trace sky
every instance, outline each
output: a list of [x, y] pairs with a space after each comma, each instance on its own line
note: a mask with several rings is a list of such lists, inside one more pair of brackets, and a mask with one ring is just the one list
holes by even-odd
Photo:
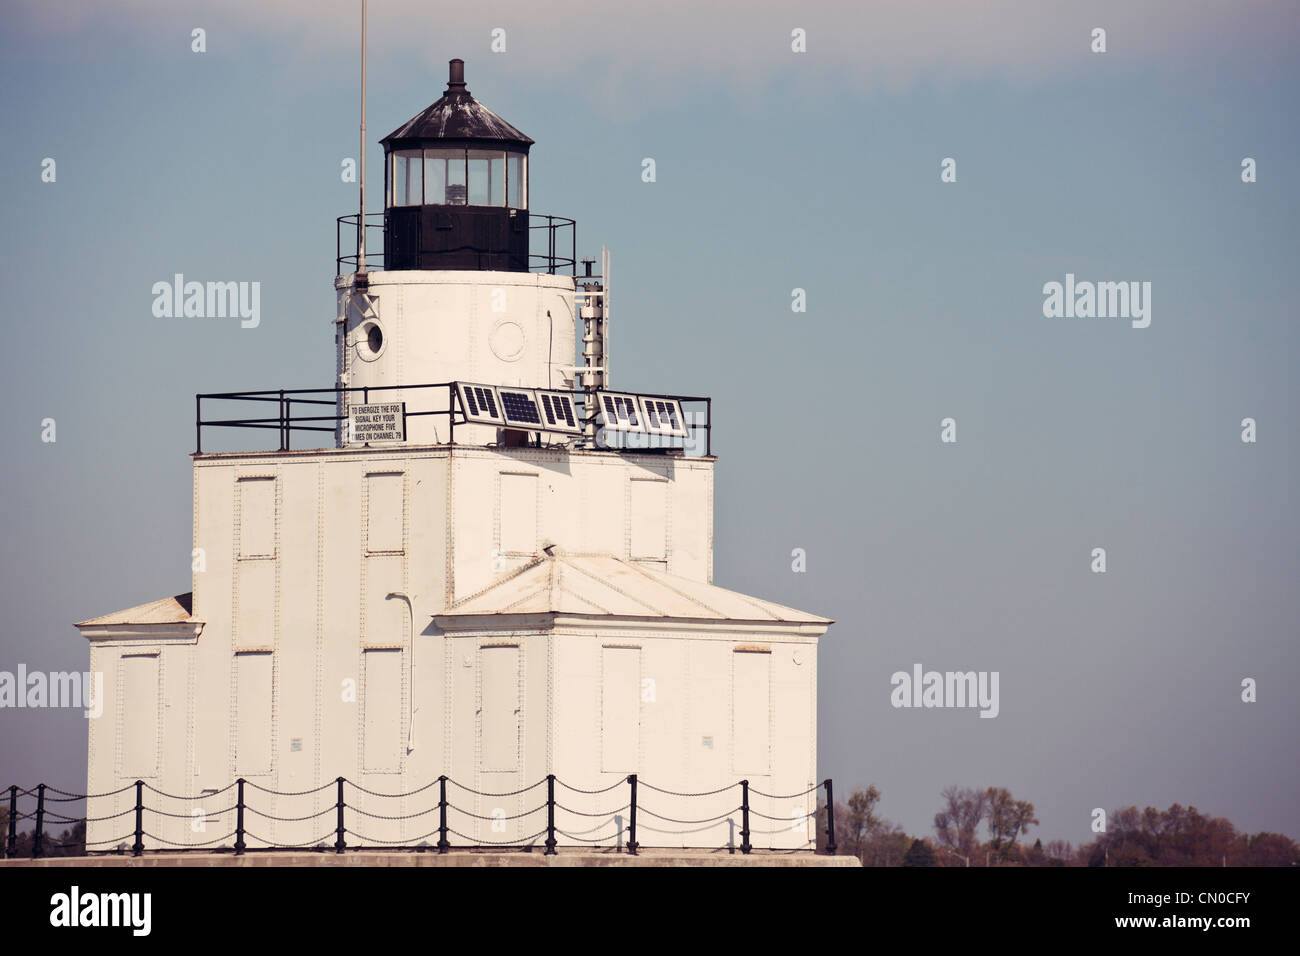
[[[714, 397], [716, 583], [836, 619], [819, 650], [818, 764], [840, 793], [875, 783], [884, 816], [923, 836], [948, 785], [1005, 787], [1038, 810], [1030, 837], [1088, 842], [1093, 807], [1194, 805], [1245, 830], [1300, 834], [1300, 541], [1296, 293], [1300, 203], [1296, 41], [1300, 10], [1288, 3], [910, 3], [580, 4], [370, 4], [367, 163], [380, 169], [379, 139], [441, 95], [448, 58], [462, 57], [474, 96], [532, 137], [531, 210], [576, 218], [580, 256], [612, 250], [615, 386]], [[334, 218], [355, 211], [356, 189], [339, 171], [358, 152], [358, 4], [333, 0], [66, 2], [0, 7], [0, 158], [9, 316], [3, 353], [4, 537], [0, 671], [84, 670], [88, 648], [71, 623], [189, 589], [194, 393], [333, 384]], [[85, 778], [86, 726], [80, 710], [0, 710], [0, 782], [78, 788]], [[261, 322], [154, 317], [152, 286], [173, 277], [261, 282]], [[999, 673], [999, 711], [893, 707], [891, 674], [923, 669]], [[1082, 281], [1150, 283], [1148, 319], [1046, 316], [1044, 286]]]

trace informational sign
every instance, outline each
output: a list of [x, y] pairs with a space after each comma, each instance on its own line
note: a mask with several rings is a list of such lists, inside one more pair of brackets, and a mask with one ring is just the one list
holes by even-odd
[[404, 427], [404, 403], [353, 405], [348, 409], [348, 443], [366, 443], [401, 442], [405, 440]]

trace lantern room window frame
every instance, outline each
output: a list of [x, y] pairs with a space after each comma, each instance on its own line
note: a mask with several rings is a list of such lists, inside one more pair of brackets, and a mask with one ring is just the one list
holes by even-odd
[[[441, 147], [419, 149], [394, 149], [389, 153], [385, 166], [386, 205], [391, 208], [427, 205], [448, 205], [519, 209], [528, 209], [528, 153], [507, 149], [485, 149], [475, 146]], [[426, 187], [434, 178], [439, 181], [443, 201], [433, 201]]]

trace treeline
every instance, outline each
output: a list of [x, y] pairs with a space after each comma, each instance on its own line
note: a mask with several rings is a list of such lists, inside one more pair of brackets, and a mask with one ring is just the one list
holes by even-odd
[[[953, 786], [942, 791], [940, 808], [934, 817], [933, 834], [916, 837], [877, 813], [880, 791], [873, 786], [854, 789], [846, 804], [836, 800], [835, 824], [836, 854], [857, 856], [865, 866], [1300, 866], [1300, 843], [1282, 834], [1263, 832], [1252, 834], [1239, 833], [1227, 819], [1203, 815], [1195, 808], [1174, 804], [1167, 809], [1127, 807], [1108, 814], [1106, 828], [1093, 841], [1077, 846], [1065, 841], [1027, 843], [1029, 828], [1039, 825], [1031, 802], [1017, 800], [1004, 788], [971, 789]], [[818, 851], [826, 851], [826, 806], [818, 805]]]
[[[85, 856], [85, 837], [86, 825], [84, 821], [79, 821], [56, 836], [47, 829], [43, 829], [43, 855], [48, 857], [63, 856]], [[13, 858], [17, 859], [31, 857], [34, 839], [34, 830], [16, 831]], [[7, 806], [0, 809], [0, 858], [3, 858], [7, 843], [9, 810]]]

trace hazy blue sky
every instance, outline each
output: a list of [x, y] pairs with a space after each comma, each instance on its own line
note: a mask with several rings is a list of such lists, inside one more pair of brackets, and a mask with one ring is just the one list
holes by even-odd
[[[584, 3], [475, 5], [442, 21], [434, 4], [371, 4], [369, 163], [379, 169], [377, 140], [441, 95], [449, 57], [464, 57], [469, 90], [533, 139], [531, 209], [577, 218], [580, 253], [611, 247], [615, 265], [614, 383], [626, 388], [715, 396], [717, 583], [835, 618], [820, 655], [819, 764], [840, 790], [875, 782], [885, 816], [926, 834], [944, 785], [1003, 786], [1037, 806], [1042, 839], [1088, 840], [1091, 808], [1190, 803], [1246, 829], [1300, 834], [1300, 580], [1297, 395], [1297, 7], [1280, 3], [1038, 3], [726, 4], [703, 11], [677, 0], [625, 9]], [[334, 218], [355, 209], [356, 186], [340, 182], [340, 161], [357, 154], [356, 4], [273, 1], [200, 4], [137, 2], [6, 4], [0, 24], [7, 327], [3, 354], [5, 478], [0, 670], [83, 670], [88, 651], [72, 622], [189, 589], [194, 392], [333, 384]], [[85, 723], [78, 711], [0, 711], [0, 784], [47, 781], [74, 791], [85, 781]], [[890, 706], [890, 674], [919, 662], [928, 669], [1000, 672], [1000, 714]], [[151, 286], [180, 272], [193, 279], [261, 281], [261, 321], [153, 318]], [[1043, 317], [1043, 284], [1078, 279], [1152, 283], [1150, 328], [1119, 319]], [[1090, 53], [1092, 27], [1106, 27], [1108, 53]], [[192, 28], [207, 29], [207, 53], [190, 52]], [[957, 443], [940, 443], [942, 418], [957, 420]], [[506, 29], [507, 53], [488, 52], [494, 27]], [[1244, 677], [1258, 679], [1258, 702], [1240, 701]], [[1258, 442], [1241, 442], [1242, 418], [1258, 421]], [[791, 549], [807, 550], [807, 573], [791, 572]], [[1090, 571], [1093, 548], [1107, 549], [1107, 573]], [[939, 182], [943, 158], [956, 159], [957, 182]], [[807, 290], [807, 313], [791, 312], [792, 288]], [[641, 182], [642, 158], [656, 159], [657, 183]], [[1257, 161], [1258, 182], [1241, 182], [1242, 158]], [[807, 53], [790, 51], [793, 28], [807, 30]], [[57, 160], [57, 182], [41, 182], [42, 158]], [[57, 443], [40, 441], [45, 417], [57, 420]]]

